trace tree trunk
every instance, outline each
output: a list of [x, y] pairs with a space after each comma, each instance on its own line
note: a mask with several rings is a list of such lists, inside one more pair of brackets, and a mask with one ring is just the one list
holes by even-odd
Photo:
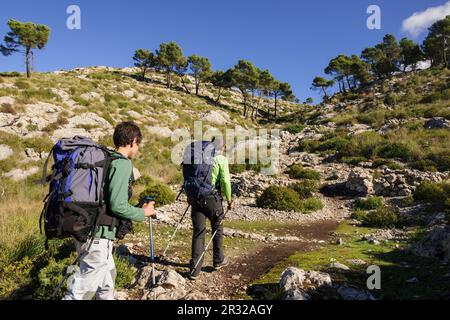
[[218, 104], [220, 100], [222, 94], [222, 90], [223, 90], [220, 86], [219, 88], [218, 95], [216, 100], [215, 103]]
[[28, 46], [26, 49], [26, 67], [27, 79], [30, 79], [31, 75], [30, 59], [31, 51], [31, 50]]
[[277, 119], [277, 115], [278, 99], [278, 95], [275, 95], [275, 103], [274, 108], [275, 106], [274, 115], [275, 120]]
[[443, 59], [445, 67], [446, 68], [450, 67], [449, 66], [448, 60], [447, 57], [447, 39], [444, 38], [443, 55]]
[[171, 72], [169, 71], [167, 71], [167, 86], [169, 90], [171, 87]]
[[328, 100], [328, 97], [325, 87], [322, 87], [324, 95], [325, 100]]

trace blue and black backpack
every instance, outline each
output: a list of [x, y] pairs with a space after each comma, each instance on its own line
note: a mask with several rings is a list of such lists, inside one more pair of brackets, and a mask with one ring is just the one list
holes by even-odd
[[[44, 220], [44, 227], [47, 243], [49, 239], [60, 239], [72, 236], [81, 242], [85, 242], [93, 235], [98, 225], [106, 225], [112, 228], [117, 227], [120, 223], [119, 219], [107, 215], [107, 210], [104, 199], [104, 185], [112, 161], [121, 157], [105, 147], [98, 144], [86, 137], [77, 136], [69, 139], [60, 139], [52, 149], [44, 165], [41, 183], [45, 184], [49, 183], [49, 192], [44, 201], [45, 203], [39, 222], [42, 233], [42, 220]], [[49, 161], [53, 154], [53, 163], [51, 175], [47, 176], [47, 169]]]
[[212, 194], [216, 191], [215, 187], [212, 184], [212, 169], [214, 162], [214, 158], [216, 154], [216, 150], [214, 144], [208, 141], [195, 141], [186, 147], [184, 154], [182, 166], [184, 179], [183, 188], [189, 200], [196, 201], [203, 199]]

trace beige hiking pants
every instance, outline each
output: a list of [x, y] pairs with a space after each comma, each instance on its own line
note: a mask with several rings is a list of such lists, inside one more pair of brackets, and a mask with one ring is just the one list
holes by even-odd
[[116, 274], [116, 269], [112, 253], [113, 247], [113, 241], [106, 239], [95, 239], [87, 252], [85, 251], [89, 248], [90, 241], [83, 244], [75, 241], [78, 254], [83, 254], [80, 263], [80, 267], [75, 274], [72, 280], [68, 284], [69, 290], [63, 300], [91, 300], [95, 296], [97, 300], [114, 300], [114, 289]]

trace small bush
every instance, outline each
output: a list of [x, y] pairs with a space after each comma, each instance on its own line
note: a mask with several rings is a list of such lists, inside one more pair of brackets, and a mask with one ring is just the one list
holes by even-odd
[[175, 202], [176, 198], [176, 194], [166, 185], [161, 183], [153, 183], [149, 185], [148, 185], [144, 191], [140, 194], [139, 199], [141, 199], [148, 195], [154, 197], [155, 201], [156, 202], [155, 207], [159, 207], [170, 204]]
[[390, 159], [386, 159], [378, 158], [374, 160], [373, 165], [374, 168], [378, 168], [382, 166], [385, 166], [393, 170], [400, 170], [404, 169], [404, 167]]
[[300, 211], [305, 213], [310, 212], [311, 212], [323, 209], [324, 205], [320, 199], [314, 198], [307, 198], [309, 199], [302, 200], [301, 204]]
[[352, 218], [356, 219], [362, 222], [362, 225], [367, 227], [384, 228], [388, 228], [399, 227], [403, 224], [403, 220], [395, 210], [392, 207], [384, 206], [372, 211], [366, 211], [359, 209], [355, 210], [353, 214], [352, 213]]
[[313, 152], [317, 150], [320, 144], [320, 142], [316, 140], [301, 140], [298, 147], [300, 151], [305, 152]]
[[292, 184], [288, 187], [290, 188], [297, 192], [297, 193], [301, 199], [306, 199], [311, 197], [314, 193], [318, 192], [319, 186], [318, 182], [314, 180], [304, 180], [294, 184]]
[[366, 199], [358, 199], [356, 202], [356, 206], [358, 209], [367, 210], [374, 210], [380, 208], [384, 206], [384, 201], [382, 197], [374, 196], [370, 196]]
[[114, 258], [117, 272], [116, 285], [117, 289], [122, 289], [130, 287], [136, 274], [136, 269], [126, 260], [115, 255]]
[[301, 132], [305, 127], [304, 125], [298, 124], [294, 124], [285, 127], [284, 130], [287, 131], [292, 134], [297, 134]]
[[446, 209], [450, 209], [450, 183], [446, 182], [440, 183], [434, 183], [429, 181], [425, 181], [417, 187], [413, 195], [415, 201], [422, 201], [436, 205], [445, 207]]
[[317, 150], [322, 151], [338, 151], [347, 146], [350, 142], [348, 139], [343, 137], [338, 136], [330, 139], [326, 141], [321, 143]]
[[4, 269], [0, 270], [2, 275], [0, 278], [0, 300], [8, 299], [22, 286], [30, 282], [30, 275], [33, 265], [33, 264], [30, 258], [26, 257], [26, 258], [19, 261], [15, 261], [7, 265]]
[[276, 186], [272, 186], [267, 188], [259, 198], [258, 196], [256, 203], [258, 207], [286, 211], [298, 211], [301, 207], [302, 203], [299, 196], [297, 192], [287, 187]]
[[[73, 255], [72, 258], [68, 258], [63, 260], [57, 261], [53, 257], [49, 260], [47, 265], [39, 271], [37, 278], [37, 288], [34, 293], [33, 298], [42, 300], [49, 299], [57, 285], [61, 282], [65, 274], [67, 269], [73, 261], [75, 255]], [[67, 291], [66, 282], [61, 288], [56, 297], [58, 299], [62, 299], [65, 295]]]
[[31, 87], [30, 83], [24, 80], [18, 80], [13, 84], [19, 89], [29, 89]]
[[388, 94], [384, 99], [384, 103], [389, 106], [395, 106], [397, 104], [398, 100], [398, 99], [397, 95], [393, 94]]
[[367, 214], [367, 212], [361, 209], [358, 209], [354, 210], [351, 216], [351, 218], [359, 221], [363, 221], [365, 218]]
[[413, 154], [410, 146], [406, 144], [402, 143], [386, 143], [379, 148], [378, 153], [381, 157], [394, 159], [395, 158], [401, 159], [402, 160], [406, 162], [413, 160]]
[[303, 168], [303, 166], [297, 164], [295, 165], [294, 165], [290, 168], [288, 173], [291, 179], [299, 179], [316, 180], [320, 180], [320, 173], [314, 170], [310, 169]]
[[342, 163], [344, 163], [352, 165], [357, 165], [362, 162], [366, 162], [368, 159], [364, 157], [342, 157], [341, 160]]
[[426, 160], [420, 160], [412, 163], [411, 166], [414, 170], [415, 169], [426, 172], [436, 172], [437, 170], [436, 162], [435, 164], [433, 161], [425, 159]]

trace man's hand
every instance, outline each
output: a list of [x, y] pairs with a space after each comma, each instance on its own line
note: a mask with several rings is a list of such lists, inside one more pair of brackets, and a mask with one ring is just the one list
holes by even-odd
[[156, 218], [157, 216], [156, 211], [154, 207], [155, 203], [154, 201], [151, 202], [147, 204], [144, 204], [142, 208], [144, 209], [144, 216], [147, 217]]
[[235, 204], [234, 200], [232, 200], [228, 202], [228, 210], [231, 210], [235, 208]]

